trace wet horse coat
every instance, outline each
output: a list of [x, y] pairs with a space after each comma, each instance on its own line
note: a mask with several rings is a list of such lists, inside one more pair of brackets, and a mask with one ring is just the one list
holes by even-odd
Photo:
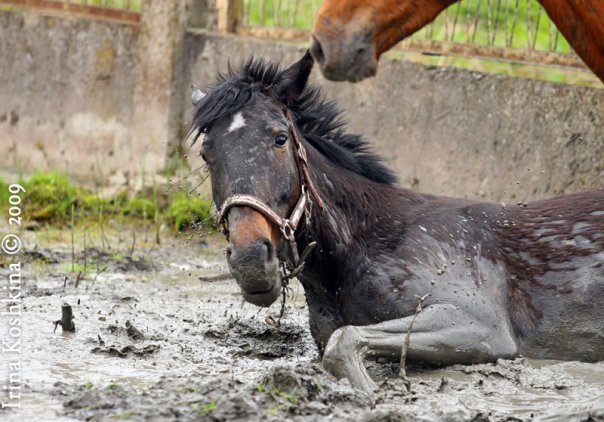
[[[444, 10], [458, 0], [324, 0], [316, 18], [313, 30], [312, 54], [318, 62], [325, 77], [330, 79], [356, 81], [375, 74], [380, 55], [405, 38], [410, 36], [431, 22]], [[552, 20], [587, 66], [604, 82], [604, 0], [569, 1], [553, 0], [538, 0]]]
[[[324, 366], [336, 376], [349, 378], [356, 387], [370, 390], [376, 387], [363, 366], [364, 357], [381, 357], [398, 361], [407, 331], [411, 330], [407, 362], [435, 365], [484, 362], [521, 355], [543, 358], [595, 361], [604, 359], [604, 194], [603, 188], [532, 203], [523, 208], [423, 194], [396, 186], [393, 175], [368, 148], [359, 136], [345, 133], [333, 103], [324, 101], [318, 90], [306, 86], [313, 60], [308, 55], [285, 71], [262, 61], [252, 61], [222, 77], [195, 108], [192, 131], [204, 136], [202, 153], [210, 171], [214, 200], [218, 207], [236, 195], [252, 196], [283, 217], [290, 215], [303, 190], [299, 168], [302, 155], [293, 142], [296, 131], [302, 139], [312, 180], [324, 205], [320, 210], [313, 201], [296, 233], [297, 249], [302, 251], [310, 241], [318, 242], [299, 276], [309, 307], [311, 333], [323, 355]], [[229, 238], [227, 262], [247, 301], [267, 307], [278, 298], [281, 290], [280, 264], [292, 266], [290, 249], [273, 221], [255, 207], [242, 204], [225, 210]], [[410, 329], [419, 298], [427, 294], [421, 311]]]

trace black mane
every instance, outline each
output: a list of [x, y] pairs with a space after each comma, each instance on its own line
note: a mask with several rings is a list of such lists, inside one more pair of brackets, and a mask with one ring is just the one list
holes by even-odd
[[[333, 163], [379, 183], [392, 184], [397, 181], [397, 176], [382, 163], [382, 158], [371, 152], [368, 142], [359, 135], [344, 133], [343, 129], [346, 124], [341, 118], [341, 111], [337, 109], [335, 102], [326, 100], [321, 90], [312, 86], [306, 86], [300, 96], [293, 101], [289, 107], [299, 131], [308, 142]], [[227, 74], [219, 74], [217, 81], [204, 98], [197, 104], [192, 117], [191, 132], [197, 133], [195, 139], [217, 121], [240, 110], [256, 95], [272, 95], [271, 90], [281, 79], [284, 73], [279, 65], [252, 57], [239, 68], [234, 70], [229, 66]]]

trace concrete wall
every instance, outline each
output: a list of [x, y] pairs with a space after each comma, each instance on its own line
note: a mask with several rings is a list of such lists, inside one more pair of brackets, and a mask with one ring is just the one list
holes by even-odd
[[137, 74], [131, 70], [137, 67], [136, 45], [137, 29], [129, 25], [89, 20], [51, 17], [30, 13], [0, 12], [0, 129], [0, 144], [4, 150], [0, 159], [3, 165], [28, 171], [35, 169], [54, 169], [71, 174], [97, 177], [101, 172], [106, 177], [129, 166], [132, 158], [140, 153], [138, 146], [134, 143], [130, 131], [134, 107], [133, 101]]
[[[460, 69], [429, 67], [408, 62], [383, 60], [376, 77], [357, 84], [327, 82], [317, 70], [313, 70], [313, 82], [322, 86], [329, 97], [337, 100], [350, 124], [350, 130], [365, 134], [374, 144], [376, 149], [400, 175], [401, 185], [433, 193], [510, 202], [539, 198], [604, 185], [604, 90], [496, 75], [487, 75]], [[281, 61], [288, 66], [300, 57], [305, 49], [289, 45], [238, 37], [189, 32], [185, 44], [185, 66], [189, 80], [203, 86], [211, 83], [218, 71], [225, 70], [228, 59], [237, 64], [252, 54]]]
[[[209, 85], [230, 60], [237, 64], [251, 54], [281, 61], [287, 66], [303, 54], [303, 47], [254, 39], [184, 30], [195, 10], [211, 10], [214, 0], [181, 0], [174, 2], [146, 0], [140, 26], [78, 18], [42, 16], [34, 12], [0, 12], [0, 147], [0, 167], [16, 170], [57, 169], [81, 180], [113, 184], [136, 181], [141, 167], [145, 166], [147, 174], [163, 170], [183, 132], [182, 124], [191, 108], [189, 84]], [[428, 67], [407, 62], [383, 60], [377, 77], [355, 85], [326, 82], [315, 70], [312, 79], [343, 107], [352, 131], [364, 133], [401, 177], [401, 184], [427, 192], [516, 202], [604, 184], [604, 90], [444, 68]]]
[[72, 178], [89, 184], [136, 187], [142, 183], [140, 174], [144, 173], [151, 180], [151, 174], [163, 171], [178, 146], [182, 111], [182, 93], [173, 90], [181, 71], [182, 43], [186, 26], [185, 1], [148, 0], [144, 2], [140, 25], [66, 16], [47, 16], [35, 11], [21, 12], [0, 11], [0, 145], [3, 149], [0, 159], [2, 170], [30, 172], [37, 169], [48, 170], [52, 169], [69, 174]]

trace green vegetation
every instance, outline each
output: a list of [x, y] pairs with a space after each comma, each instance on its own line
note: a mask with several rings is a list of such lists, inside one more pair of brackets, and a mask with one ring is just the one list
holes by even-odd
[[113, 419], [131, 419], [134, 414], [134, 412], [132, 411], [125, 411], [123, 412], [117, 413], [110, 415], [110, 418]]
[[199, 413], [203, 414], [207, 414], [209, 412], [217, 406], [217, 403], [212, 401], [213, 402], [209, 402], [202, 404], [197, 404], [196, 408], [198, 412]]
[[189, 226], [191, 222], [197, 222], [204, 221], [210, 218], [211, 212], [211, 203], [200, 197], [194, 197], [189, 195], [185, 192], [180, 191], [172, 195], [168, 205], [167, 214], [175, 230], [179, 231]]
[[[557, 52], [567, 53], [572, 50], [562, 35], [555, 36], [555, 28], [536, 0], [518, 1], [462, 0], [453, 5], [438, 16], [434, 23], [416, 33], [414, 38], [498, 46], [504, 47], [521, 48], [534, 47], [538, 50], [552, 50], [555, 44]], [[251, 26], [281, 27], [307, 29], [311, 28], [321, 0], [244, 0], [245, 22]]]
[[247, 25], [254, 26], [280, 27], [310, 29], [315, 16], [321, 3], [321, 0], [244, 0], [244, 20]]
[[284, 391], [272, 384], [258, 384], [254, 387], [257, 392], [269, 395], [275, 403], [265, 409], [266, 414], [273, 415], [281, 411], [293, 414], [298, 414], [298, 406], [299, 398], [293, 394]]
[[[450, 7], [436, 18], [434, 22], [412, 36], [416, 40], [446, 41], [455, 43], [518, 49], [533, 49], [539, 51], [553, 51], [557, 53], [572, 53], [572, 48], [559, 32], [536, 0], [461, 0]], [[526, 77], [564, 83], [601, 87], [601, 81], [587, 70], [552, 66], [544, 64], [511, 61], [479, 57], [463, 57], [446, 54], [435, 56], [395, 49], [388, 52], [386, 56], [391, 58], [404, 59], [429, 65], [460, 67], [485, 72], [503, 74], [515, 77]], [[321, 2], [320, 0], [244, 0], [245, 14], [244, 23], [249, 26], [295, 28], [310, 30]]]
[[10, 195], [10, 193], [8, 189], [8, 185], [5, 181], [0, 178], [0, 204], [8, 204], [8, 199]]
[[[185, 191], [175, 190], [163, 194], [157, 191], [155, 183], [152, 190], [130, 195], [123, 193], [110, 198], [104, 198], [84, 188], [72, 184], [66, 176], [56, 172], [36, 172], [18, 182], [27, 190], [22, 196], [23, 200], [22, 210], [24, 221], [35, 222], [62, 227], [70, 224], [72, 217], [72, 206], [75, 215], [73, 217], [76, 223], [87, 221], [103, 224], [112, 219], [138, 220], [158, 225], [165, 224], [178, 231], [196, 227], [200, 222], [212, 228], [211, 201], [201, 197], [188, 195]], [[0, 210], [8, 207], [8, 184], [0, 178]]]
[[[501, 47], [522, 48], [533, 48], [537, 50], [547, 51], [554, 50], [561, 53], [570, 53], [571, 49], [568, 43], [561, 34], [556, 36], [556, 28], [547, 15], [536, 0], [510, 1], [467, 0], [458, 2], [439, 15], [433, 24], [419, 31], [414, 37], [422, 39], [431, 39], [439, 41], [450, 41], [483, 45], [492, 45]], [[452, 30], [456, 22], [454, 37]]]

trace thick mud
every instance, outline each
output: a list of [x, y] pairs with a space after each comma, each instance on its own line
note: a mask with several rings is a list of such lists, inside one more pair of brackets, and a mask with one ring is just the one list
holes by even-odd
[[[347, 381], [334, 379], [320, 368], [317, 352], [309, 332], [303, 290], [294, 282], [281, 323], [277, 323], [281, 303], [264, 310], [243, 302], [235, 282], [221, 275], [226, 272], [220, 241], [171, 241], [159, 246], [138, 247], [127, 253], [90, 248], [75, 257], [80, 264], [85, 257], [90, 266], [82, 278], [72, 272], [70, 244], [46, 239], [42, 242], [33, 238], [26, 242], [27, 252], [15, 258], [23, 261], [21, 300], [22, 349], [21, 353], [20, 408], [0, 410], [0, 419], [16, 421], [29, 420], [301, 420], [401, 421], [422, 420], [577, 420], [604, 420], [604, 362], [594, 364], [520, 359], [485, 365], [459, 366], [435, 370], [408, 370], [412, 385], [410, 393], [397, 377], [398, 365], [367, 361], [370, 371], [382, 388], [373, 397], [353, 389]], [[64, 302], [73, 306], [76, 333], [62, 333], [60, 327], [53, 331]], [[0, 386], [8, 385], [9, 370], [5, 363], [0, 364]], [[1, 280], [6, 280], [10, 271], [6, 261], [0, 268]]]

